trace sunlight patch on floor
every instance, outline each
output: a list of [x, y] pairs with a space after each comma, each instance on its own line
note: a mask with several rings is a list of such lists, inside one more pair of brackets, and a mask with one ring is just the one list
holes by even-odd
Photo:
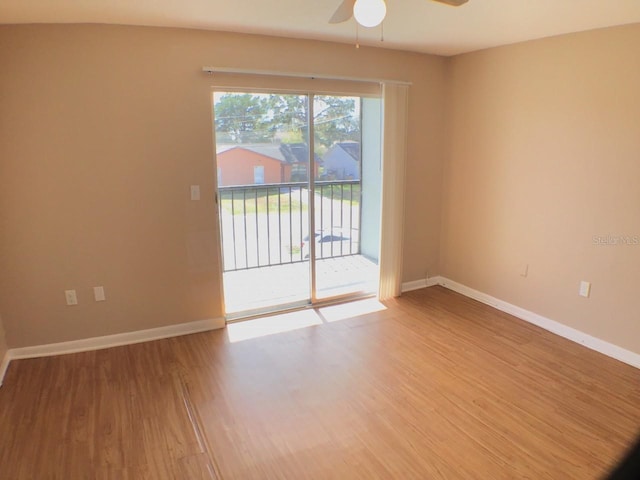
[[324, 320], [329, 323], [343, 320], [380, 311], [386, 310], [386, 307], [375, 298], [368, 299], [324, 307], [318, 309]]
[[322, 320], [314, 310], [304, 310], [243, 321], [227, 325], [226, 331], [230, 342], [233, 343], [286, 332], [308, 327], [323, 324]]
[[370, 298], [316, 309], [307, 309], [232, 323], [227, 325], [226, 332], [229, 341], [233, 343], [296, 330], [313, 326], [340, 321], [388, 309], [375, 298]]

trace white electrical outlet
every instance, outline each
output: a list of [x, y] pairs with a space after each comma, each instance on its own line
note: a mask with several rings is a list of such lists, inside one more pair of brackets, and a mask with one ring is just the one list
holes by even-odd
[[97, 286], [93, 288], [94, 294], [94, 298], [96, 302], [101, 301], [105, 301], [106, 299], [105, 295], [104, 288], [103, 286]]
[[196, 200], [200, 200], [200, 186], [198, 185], [191, 185], [190, 189], [191, 195], [191, 200], [198, 201]]
[[65, 290], [65, 293], [66, 303], [68, 306], [77, 305], [78, 303], [77, 297], [76, 290]]
[[586, 281], [580, 281], [579, 295], [583, 297], [590, 297], [591, 283]]

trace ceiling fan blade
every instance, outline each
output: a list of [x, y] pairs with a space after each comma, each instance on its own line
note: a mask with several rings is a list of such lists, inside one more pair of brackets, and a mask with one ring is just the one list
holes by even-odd
[[353, 10], [356, 0], [343, 0], [328, 22], [331, 24], [341, 23], [349, 20], [353, 15]]
[[468, 2], [468, 0], [432, 0], [432, 1], [452, 6], [460, 6]]

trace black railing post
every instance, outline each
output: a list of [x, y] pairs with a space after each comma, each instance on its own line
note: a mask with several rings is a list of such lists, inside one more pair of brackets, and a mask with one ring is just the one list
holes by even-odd
[[234, 270], [237, 270], [237, 249], [236, 243], [235, 220], [235, 207], [234, 202], [235, 198], [234, 193], [235, 193], [232, 189], [231, 194], [231, 202], [232, 222], [233, 246], [234, 266]]
[[271, 247], [270, 236], [270, 211], [269, 202], [270, 190], [267, 186], [266, 197], [266, 211], [267, 233], [267, 259], [268, 257], [267, 264], [270, 265], [271, 263], [271, 250], [270, 245]]
[[[293, 253], [294, 249], [293, 241], [299, 239], [300, 248], [304, 235], [303, 188], [309, 187], [305, 181], [276, 184], [246, 185], [218, 187], [221, 237], [221, 245], [223, 249], [223, 268], [225, 272], [307, 261], [301, 247], [298, 255]], [[307, 197], [309, 202], [313, 202], [313, 210], [319, 212], [320, 223], [315, 232], [309, 232], [308, 242], [318, 242], [316, 257], [320, 259], [358, 254], [360, 250], [359, 230], [353, 228], [354, 214], [360, 219], [361, 201], [355, 204], [353, 189], [360, 181], [317, 181], [314, 198]], [[271, 216], [274, 212], [278, 217], [278, 258], [272, 258], [271, 250]], [[340, 240], [340, 246], [326, 245], [320, 241], [325, 235], [338, 236], [338, 228], [341, 236], [348, 230], [348, 248], [343, 244], [346, 240]], [[247, 201], [254, 203], [255, 227], [255, 238], [249, 239], [248, 226], [253, 223], [248, 217]], [[288, 220], [289, 224], [289, 255], [283, 255], [283, 222]], [[277, 213], [270, 206], [271, 189], [277, 191]], [[222, 221], [222, 214], [230, 200], [231, 222]], [[267, 241], [266, 258], [260, 255], [260, 244], [266, 232]], [[239, 264], [238, 253], [243, 243], [245, 259], [244, 264]], [[345, 216], [344, 208], [348, 200], [349, 224], [348, 228], [344, 226]], [[293, 236], [293, 223], [294, 217], [300, 222], [297, 236]], [[300, 210], [296, 216], [293, 212], [293, 201], [297, 197]], [[288, 200], [288, 212], [283, 212], [282, 195]], [[260, 195], [264, 193], [265, 211], [261, 213]], [[334, 220], [338, 219], [339, 214], [340, 225], [334, 232]], [[254, 251], [255, 242], [256, 259], [250, 258], [249, 254]], [[265, 214], [266, 228], [261, 220], [260, 214]], [[330, 221], [329, 227], [325, 226], [325, 213]], [[349, 199], [345, 198], [345, 188], [349, 188]], [[328, 201], [326, 213], [324, 203], [325, 195]], [[298, 188], [298, 195], [293, 195], [293, 188]], [[357, 234], [356, 244], [358, 248], [354, 248], [354, 238]], [[236, 202], [241, 199], [242, 209]], [[340, 197], [338, 202], [336, 196], [338, 190]], [[339, 206], [340, 212], [333, 212]], [[316, 206], [316, 196], [320, 204]], [[353, 212], [357, 204], [358, 212]], [[243, 238], [237, 238], [242, 232]]]

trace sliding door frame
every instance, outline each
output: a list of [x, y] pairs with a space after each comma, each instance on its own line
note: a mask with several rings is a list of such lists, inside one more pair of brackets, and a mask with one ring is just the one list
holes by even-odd
[[315, 139], [314, 104], [315, 94], [310, 92], [307, 96], [308, 107], [307, 110], [307, 123], [309, 151], [309, 167], [307, 183], [308, 189], [309, 219], [309, 257], [310, 279], [310, 302], [311, 306], [317, 305], [316, 250], [316, 245], [314, 240], [315, 228]]
[[[309, 225], [310, 239], [314, 239], [315, 225], [315, 177], [316, 165], [314, 152], [315, 148], [314, 115], [314, 100], [317, 95], [324, 95], [368, 97], [379, 98], [384, 110], [384, 101], [383, 90], [378, 94], [350, 92], [331, 91], [262, 87], [251, 87], [217, 84], [210, 89], [210, 99], [213, 100], [213, 94], [217, 92], [235, 92], [240, 93], [305, 95], [308, 103], [307, 114], [308, 141], [309, 147], [308, 200], [310, 211], [308, 221]], [[370, 293], [363, 291], [318, 298], [317, 292], [316, 263], [315, 252], [316, 248], [315, 241], [309, 241], [310, 296], [308, 302], [301, 301], [289, 304], [275, 305], [275, 307], [283, 307], [281, 311], [310, 308], [325, 304], [378, 295], [378, 291]], [[224, 270], [222, 260], [222, 229], [218, 203], [220, 198], [218, 188], [215, 121], [215, 109], [211, 107], [212, 115], [212, 122], [214, 161], [216, 216], [216, 224], [219, 245], [217, 249], [218, 255], [218, 275], [220, 287], [222, 310], [227, 322], [240, 320], [254, 316], [268, 313], [267, 309], [263, 312], [255, 312], [249, 311], [246, 316], [240, 316], [230, 320], [226, 310], [224, 288]], [[381, 175], [384, 186], [385, 161], [383, 152]], [[380, 204], [381, 226], [385, 221], [384, 216], [385, 209]], [[380, 131], [382, 144], [384, 145], [384, 127]], [[382, 246], [384, 233], [381, 227], [379, 233]], [[380, 249], [379, 264], [382, 264], [383, 249]], [[378, 279], [378, 290], [380, 285], [380, 279]]]

